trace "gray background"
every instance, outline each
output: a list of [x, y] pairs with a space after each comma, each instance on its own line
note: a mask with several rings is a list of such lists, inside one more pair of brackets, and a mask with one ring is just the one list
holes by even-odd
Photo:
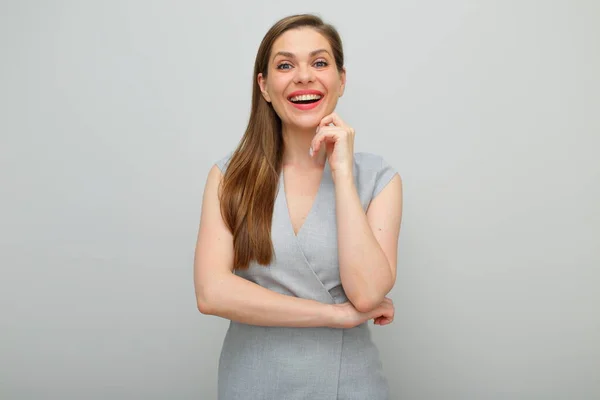
[[200, 315], [193, 296], [192, 263], [204, 182], [212, 163], [234, 148], [247, 123], [254, 56], [261, 38], [274, 21], [293, 12], [317, 12], [340, 29], [347, 53], [348, 85], [337, 112], [357, 130], [356, 150], [380, 153], [399, 170], [404, 180], [405, 206], [399, 249], [398, 281], [393, 293], [398, 315], [390, 327], [372, 327], [395, 399], [600, 399], [600, 162], [597, 154], [600, 147], [600, 4], [596, 1], [410, 1], [354, 3], [343, 1], [264, 2], [140, 1], [2, 1], [0, 7], [0, 184], [0, 399], [215, 399], [218, 355], [227, 324], [223, 319]]

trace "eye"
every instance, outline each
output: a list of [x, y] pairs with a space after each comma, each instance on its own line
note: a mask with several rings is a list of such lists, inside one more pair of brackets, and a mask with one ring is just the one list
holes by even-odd
[[292, 66], [292, 65], [286, 62], [278, 64], [276, 68], [280, 70], [290, 69]]
[[328, 66], [328, 63], [326, 61], [322, 60], [319, 60], [314, 63], [314, 65], [317, 67], [324, 67]]

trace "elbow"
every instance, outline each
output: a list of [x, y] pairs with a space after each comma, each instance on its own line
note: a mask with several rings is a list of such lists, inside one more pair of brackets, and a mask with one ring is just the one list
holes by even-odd
[[350, 299], [356, 310], [363, 313], [369, 312], [377, 308], [384, 301], [387, 294], [391, 290], [391, 286], [389, 287], [386, 286], [386, 288], [382, 290], [374, 290], [369, 293], [359, 295], [355, 297]]
[[197, 304], [198, 309], [201, 314], [210, 315], [214, 315], [215, 311], [214, 302], [209, 295], [209, 291], [205, 288], [201, 288], [198, 292], [196, 296]]
[[377, 296], [372, 296], [370, 297], [364, 296], [361, 297], [352, 302], [357, 311], [364, 313], [370, 312], [379, 306], [383, 301], [383, 297]]
[[200, 313], [202, 314], [209, 315], [213, 315], [214, 313], [213, 307], [211, 305], [206, 299], [197, 298], [197, 307]]
[[224, 274], [223, 276], [213, 277], [210, 279], [198, 279], [198, 282], [196, 286], [196, 299], [198, 311], [203, 314], [208, 315], [213, 315], [218, 316], [223, 310], [224, 304], [228, 298], [222, 294], [231, 292], [226, 288], [228, 284], [228, 279], [231, 274]]
[[353, 305], [358, 312], [366, 313], [372, 311], [378, 307], [384, 301], [387, 294], [391, 289], [391, 285], [378, 289], [373, 288], [370, 290], [366, 290], [367, 293], [354, 294], [353, 296], [348, 295], [349, 300]]

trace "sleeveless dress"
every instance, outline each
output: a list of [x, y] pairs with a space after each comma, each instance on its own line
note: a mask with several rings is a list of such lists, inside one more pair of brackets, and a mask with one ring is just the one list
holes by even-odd
[[[324, 327], [308, 328], [268, 327], [249, 325], [231, 321], [224, 340], [219, 360], [218, 377], [218, 400], [386, 400], [390, 398], [388, 384], [383, 372], [378, 350], [372, 341], [368, 321], [349, 330]], [[272, 223], [272, 237], [274, 249], [274, 261], [267, 267], [251, 263], [249, 269], [234, 272], [239, 276], [279, 293], [331, 304], [338, 304], [348, 301], [339, 274], [335, 204], [335, 190], [329, 162], [326, 161], [319, 188], [310, 211], [297, 235], [293, 231], [283, 187], [283, 172], [280, 177], [274, 208]], [[354, 178], [360, 200], [365, 211], [374, 197], [386, 186], [395, 174], [395, 170], [380, 156], [369, 153], [354, 153]], [[232, 152], [215, 163], [224, 173]]]

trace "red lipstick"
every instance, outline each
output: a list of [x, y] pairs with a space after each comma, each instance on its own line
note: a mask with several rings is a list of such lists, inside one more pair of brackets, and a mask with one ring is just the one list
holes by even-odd
[[[299, 90], [295, 91], [288, 95], [288, 100], [292, 105], [298, 109], [303, 110], [309, 110], [314, 108], [318, 106], [322, 101], [324, 97], [323, 93], [317, 90]], [[320, 99], [311, 103], [295, 103], [290, 100], [293, 97], [301, 95], [307, 95], [312, 94], [321, 96]]]

